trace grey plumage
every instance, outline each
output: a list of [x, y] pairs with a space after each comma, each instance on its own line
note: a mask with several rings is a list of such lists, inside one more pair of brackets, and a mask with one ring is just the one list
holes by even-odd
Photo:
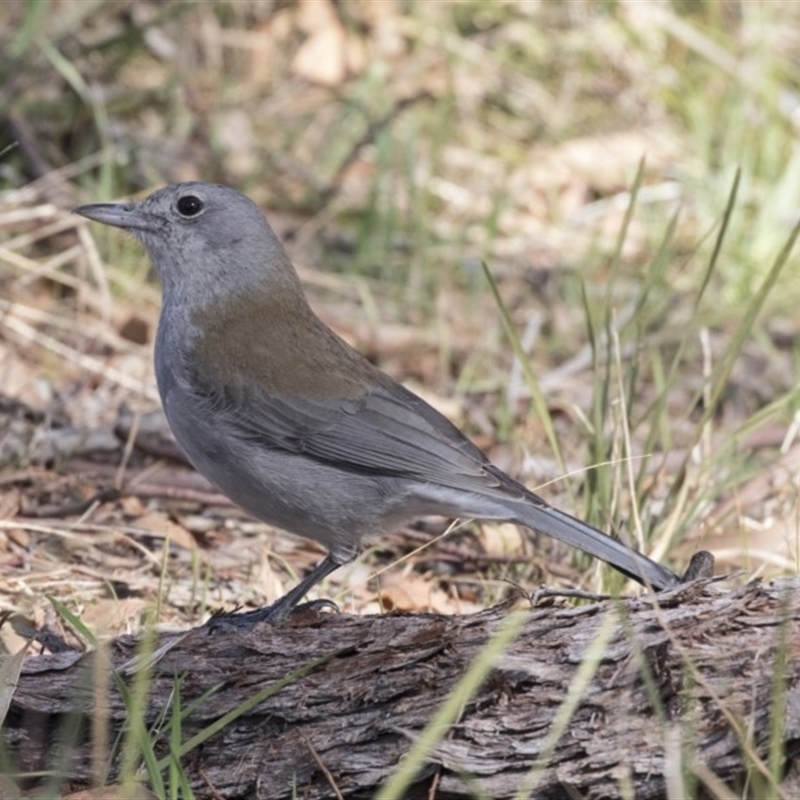
[[256, 617], [277, 620], [284, 616], [319, 579], [355, 556], [363, 539], [377, 537], [420, 515], [435, 514], [515, 521], [586, 551], [640, 582], [662, 589], [679, 583], [674, 573], [585, 523], [555, 509], [490, 463], [484, 454], [436, 410], [368, 362], [319, 320], [307, 303], [298, 278], [284, 250], [259, 209], [250, 200], [227, 186], [188, 182], [164, 188], [139, 203], [88, 205], [75, 210], [90, 219], [131, 230], [146, 248], [163, 286], [163, 302], [156, 341], [155, 362], [159, 390], [172, 431], [194, 466], [241, 507], [262, 520], [325, 545], [330, 555], [293, 590]]

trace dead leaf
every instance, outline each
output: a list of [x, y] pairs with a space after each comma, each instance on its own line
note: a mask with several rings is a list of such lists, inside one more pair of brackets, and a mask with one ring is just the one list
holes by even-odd
[[112, 634], [116, 635], [121, 631], [131, 631], [140, 629], [143, 612], [154, 604], [150, 599], [131, 597], [120, 600], [115, 598], [101, 599], [95, 603], [87, 604], [81, 615], [82, 621], [92, 630], [101, 636]]
[[309, 33], [308, 37], [298, 49], [292, 62], [292, 70], [298, 76], [311, 82], [329, 86], [335, 86], [341, 84], [348, 74], [356, 74], [364, 68], [366, 61], [365, 47], [359, 38], [348, 33], [343, 26], [330, 0], [304, 0], [299, 4], [298, 26]]
[[384, 610], [421, 611], [439, 613], [453, 613], [452, 601], [445, 592], [435, 586], [429, 581], [404, 570], [390, 572], [381, 577], [379, 600]]
[[153, 512], [140, 517], [135, 522], [136, 527], [151, 532], [158, 537], [165, 538], [169, 537], [171, 543], [189, 550], [197, 550], [197, 543], [193, 535], [182, 526], [172, 521], [164, 514]]
[[483, 524], [481, 532], [480, 539], [488, 556], [499, 559], [518, 555], [524, 552], [526, 538], [518, 526], [510, 523]]

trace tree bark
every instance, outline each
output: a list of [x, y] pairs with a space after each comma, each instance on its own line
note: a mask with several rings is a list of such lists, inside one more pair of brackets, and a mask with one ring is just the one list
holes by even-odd
[[[507, 798], [526, 787], [524, 795], [539, 798], [665, 797], [667, 788], [699, 797], [718, 780], [730, 786], [764, 787], [767, 796], [793, 795], [768, 775], [788, 773], [800, 743], [800, 579], [729, 589], [704, 579], [661, 594], [568, 607], [557, 602], [527, 610], [519, 632], [422, 765], [405, 797]], [[300, 614], [287, 625], [241, 630], [221, 623], [178, 634], [159, 634], [150, 657], [136, 637], [120, 637], [105, 648], [106, 657], [129, 688], [143, 668], [149, 671], [148, 731], [164, 730], [155, 747], [159, 758], [169, 753], [169, 722], [176, 710], [176, 684], [183, 709], [206, 696], [180, 723], [183, 742], [267, 687], [278, 689], [181, 758], [192, 789], [201, 798], [291, 798], [370, 797], [394, 771], [438, 708], [511, 612], [500, 606], [473, 616], [397, 615], [360, 617], [323, 613]], [[25, 659], [4, 727], [5, 749], [16, 772], [60, 768], [66, 785], [89, 785], [98, 772], [98, 753], [108, 746], [109, 781], [113, 780], [121, 756], [114, 744], [129, 715], [114, 680], [97, 681], [99, 655], [68, 652]], [[98, 707], [107, 715], [109, 744], [92, 742], [90, 718]], [[86, 716], [80, 735], [64, 741], [64, 719]], [[577, 676], [603, 635], [605, 643], [580, 688]], [[559, 716], [565, 716], [563, 733], [551, 743]]]

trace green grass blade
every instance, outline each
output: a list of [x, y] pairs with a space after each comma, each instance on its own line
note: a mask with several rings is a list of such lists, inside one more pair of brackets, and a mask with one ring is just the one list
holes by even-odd
[[588, 648], [565, 694], [565, 698], [554, 716], [550, 730], [543, 743], [540, 755], [514, 795], [514, 800], [523, 800], [536, 796], [535, 792], [543, 774], [580, 703], [599, 667], [606, 649], [618, 627], [615, 610], [605, 616]]
[[467, 671], [453, 688], [443, 704], [416, 739], [397, 769], [375, 795], [375, 800], [394, 800], [404, 796], [416, 776], [438, 744], [461, 714], [464, 707], [474, 695], [488, 676], [497, 660], [514, 640], [529, 617], [526, 611], [515, 611], [505, 618], [496, 633], [482, 649], [470, 665]]
[[[207, 740], [212, 736], [265, 700], [281, 691], [284, 687], [303, 677], [329, 661], [343, 654], [347, 650], [342, 650], [329, 653], [293, 671], [280, 680], [266, 687], [238, 706], [218, 719], [181, 745], [178, 753], [181, 758]], [[173, 756], [172, 754], [158, 763], [158, 767], [162, 770], [168, 766]]]
[[94, 648], [98, 648], [98, 640], [92, 631], [86, 626], [84, 622], [59, 600], [53, 596], [47, 594], [47, 598], [58, 615]]
[[699, 441], [705, 427], [716, 412], [720, 399], [729, 379], [735, 363], [741, 352], [747, 339], [751, 333], [755, 320], [762, 309], [767, 298], [774, 288], [780, 275], [788, 261], [795, 243], [800, 233], [800, 221], [798, 221], [792, 230], [788, 239], [759, 288], [746, 308], [720, 360], [721, 364], [717, 372], [701, 417], [696, 426], [693, 441], [686, 447], [683, 468], [687, 466], [694, 447]]
[[482, 268], [491, 290], [501, 316], [502, 323], [516, 357], [521, 365], [526, 382], [531, 393], [534, 410], [542, 424], [551, 447], [562, 473], [566, 474], [568, 470], [558, 441], [549, 408], [533, 369], [529, 355], [525, 352], [514, 326], [507, 308], [501, 297], [497, 284], [485, 261], [481, 261]]

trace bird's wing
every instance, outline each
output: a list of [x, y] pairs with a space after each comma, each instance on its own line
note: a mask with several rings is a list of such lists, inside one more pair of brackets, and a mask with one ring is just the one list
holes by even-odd
[[520, 486], [490, 463], [484, 454], [441, 414], [419, 397], [398, 384], [387, 382], [356, 398], [332, 401], [303, 397], [278, 396], [261, 393], [237, 393], [235, 400], [217, 397], [211, 402], [232, 426], [235, 435], [295, 454], [299, 454], [345, 469], [369, 474], [403, 477], [469, 491], [521, 498], [524, 492]]

